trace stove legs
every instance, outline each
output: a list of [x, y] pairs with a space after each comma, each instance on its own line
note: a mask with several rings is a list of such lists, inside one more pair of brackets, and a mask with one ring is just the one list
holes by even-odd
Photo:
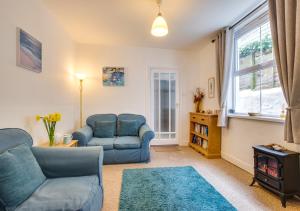
[[254, 177], [253, 178], [252, 183], [248, 186], [253, 186], [254, 185], [256, 181]]
[[281, 200], [282, 207], [286, 208], [286, 196], [284, 195], [282, 195], [280, 196]]

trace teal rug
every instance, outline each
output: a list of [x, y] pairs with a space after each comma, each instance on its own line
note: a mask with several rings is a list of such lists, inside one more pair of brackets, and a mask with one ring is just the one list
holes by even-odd
[[119, 210], [122, 211], [145, 211], [149, 210], [154, 211], [203, 211], [231, 211], [236, 210], [219, 192], [202, 177], [198, 173], [193, 167], [187, 166], [185, 167], [150, 168], [138, 169], [127, 169], [123, 171], [122, 191], [121, 192]]

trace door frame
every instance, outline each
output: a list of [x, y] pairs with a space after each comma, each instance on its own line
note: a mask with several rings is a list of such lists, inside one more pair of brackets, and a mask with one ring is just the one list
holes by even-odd
[[151, 141], [151, 145], [179, 145], [180, 141], [179, 142], [180, 133], [179, 126], [180, 106], [180, 76], [179, 68], [171, 67], [155, 66], [151, 66], [148, 68], [147, 75], [147, 80], [146, 80], [148, 83], [146, 87], [146, 97], [147, 95], [146, 109], [150, 127], [154, 129], [153, 108], [152, 104], [153, 100], [152, 85], [153, 87], [152, 80], [152, 72], [156, 70], [159, 70], [159, 72], [174, 73], [176, 73], [176, 92], [177, 90], [176, 97], [176, 117], [175, 121], [176, 127], [175, 126], [176, 134], [175, 141], [171, 141], [175, 139], [160, 139], [159, 142], [155, 139]]

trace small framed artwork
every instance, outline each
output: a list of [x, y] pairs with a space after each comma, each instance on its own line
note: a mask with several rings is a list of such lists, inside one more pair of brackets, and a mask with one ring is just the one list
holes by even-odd
[[215, 96], [215, 79], [216, 78], [212, 77], [208, 79], [208, 97], [210, 98], [214, 98]]
[[42, 43], [29, 34], [23, 30], [19, 28], [17, 28], [17, 64], [18, 66], [38, 73], [42, 72]]
[[103, 87], [104, 86], [112, 86], [117, 87], [126, 85], [125, 84], [124, 77], [125, 73], [124, 71], [124, 67], [103, 67], [102, 74]]

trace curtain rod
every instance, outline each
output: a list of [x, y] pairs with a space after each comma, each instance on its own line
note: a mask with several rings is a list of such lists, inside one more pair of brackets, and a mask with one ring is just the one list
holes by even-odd
[[[229, 31], [230, 30], [239, 24], [246, 19], [260, 8], [265, 5], [268, 1], [269, 0], [266, 0], [263, 2], [251, 11], [246, 15], [244, 16], [236, 22], [231, 26], [229, 27]], [[216, 39], [214, 39], [210, 42], [214, 43]]]

